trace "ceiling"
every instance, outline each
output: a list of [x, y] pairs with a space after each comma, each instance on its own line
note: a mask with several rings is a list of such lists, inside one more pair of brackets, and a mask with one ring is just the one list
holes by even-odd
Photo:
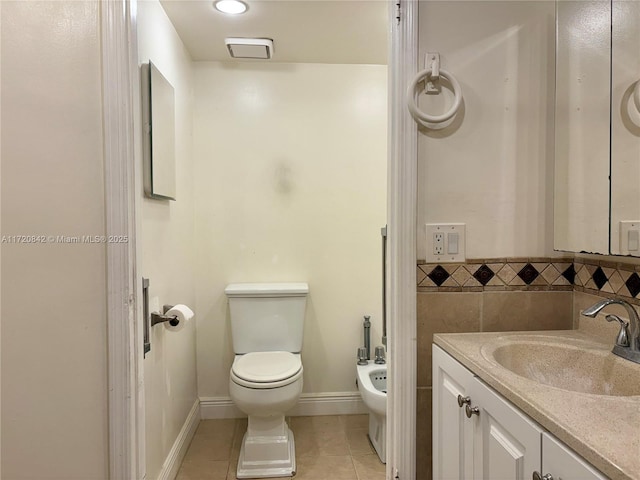
[[[388, 0], [243, 0], [250, 6], [246, 14], [233, 16], [216, 11], [211, 0], [159, 0], [194, 61], [227, 61], [231, 59], [224, 43], [224, 37], [249, 37], [270, 38], [274, 40], [274, 54], [270, 62], [291, 63], [369, 64], [387, 64], [388, 12]], [[262, 60], [232, 60], [239, 61], [266, 61]]]

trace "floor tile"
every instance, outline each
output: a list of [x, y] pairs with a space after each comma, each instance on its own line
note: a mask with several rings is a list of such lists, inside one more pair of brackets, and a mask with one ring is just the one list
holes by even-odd
[[347, 440], [349, 445], [350, 453], [352, 455], [363, 455], [375, 453], [375, 451], [371, 445], [368, 436], [368, 428], [364, 429], [354, 429], [346, 431]]
[[341, 424], [339, 416], [335, 415], [330, 416], [309, 416], [291, 417], [290, 420], [289, 425], [293, 432], [302, 431], [312, 431], [331, 430], [335, 431], [341, 429]]
[[297, 459], [297, 472], [294, 480], [357, 480], [357, 476], [351, 456], [346, 455], [344, 456], [318, 456], [302, 457]]
[[346, 435], [342, 430], [321, 430], [317, 431], [311, 430], [302, 430], [294, 434], [296, 453], [296, 457], [311, 456], [332, 456], [349, 455], [350, 451]]
[[195, 461], [197, 462], [190, 463], [184, 462], [180, 468], [176, 477], [176, 480], [226, 480], [229, 465], [229, 461]]
[[189, 462], [197, 460], [220, 461], [224, 460], [228, 461], [231, 455], [232, 443], [232, 437], [223, 437], [216, 435], [195, 435], [185, 456], [185, 462]]
[[370, 454], [368, 455], [354, 455], [352, 458], [357, 474], [358, 480], [385, 480], [386, 466], [380, 460], [377, 454]]
[[341, 423], [346, 430], [353, 429], [359, 429], [364, 428], [368, 429], [369, 416], [366, 414], [361, 415], [343, 415], [339, 417]]
[[236, 428], [236, 425], [241, 419], [216, 419], [214, 420], [201, 420], [197, 429], [195, 435], [216, 435], [224, 437], [232, 437]]

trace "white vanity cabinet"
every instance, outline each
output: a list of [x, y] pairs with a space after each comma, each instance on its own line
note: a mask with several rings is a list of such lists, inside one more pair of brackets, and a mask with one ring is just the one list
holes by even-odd
[[469, 420], [465, 414], [465, 402], [461, 408], [458, 402], [458, 395], [461, 399], [471, 398], [475, 379], [472, 373], [438, 347], [434, 346], [433, 353], [433, 478], [443, 480], [456, 479], [473, 479], [473, 443], [475, 430], [477, 422]]
[[541, 459], [541, 439], [542, 429], [525, 415], [487, 386], [479, 378], [474, 377], [475, 382], [473, 391], [472, 404], [477, 409], [477, 414], [472, 414], [472, 419], [476, 424], [474, 439], [474, 479], [499, 480], [531, 480], [533, 472], [539, 470]]
[[545, 480], [607, 480], [607, 477], [601, 474], [553, 436], [545, 432], [542, 436], [542, 469], [540, 472], [540, 477]]
[[606, 479], [533, 421], [438, 346], [433, 345], [433, 479], [442, 480], [531, 480], [536, 472], [542, 480], [602, 480]]

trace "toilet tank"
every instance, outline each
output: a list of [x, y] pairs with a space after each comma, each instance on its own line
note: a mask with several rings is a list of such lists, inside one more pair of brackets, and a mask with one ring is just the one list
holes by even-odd
[[236, 354], [265, 351], [286, 351], [294, 353], [300, 353], [302, 347], [306, 300], [309, 289], [307, 283], [244, 283], [242, 284], [231, 284], [226, 287], [225, 292], [229, 301], [233, 348]]

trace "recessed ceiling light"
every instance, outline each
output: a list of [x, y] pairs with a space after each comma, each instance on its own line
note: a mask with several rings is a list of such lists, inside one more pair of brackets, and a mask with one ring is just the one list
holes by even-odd
[[214, 6], [218, 11], [229, 14], [240, 14], [244, 13], [247, 9], [247, 4], [239, 0], [218, 0], [220, 1], [214, 2]]

